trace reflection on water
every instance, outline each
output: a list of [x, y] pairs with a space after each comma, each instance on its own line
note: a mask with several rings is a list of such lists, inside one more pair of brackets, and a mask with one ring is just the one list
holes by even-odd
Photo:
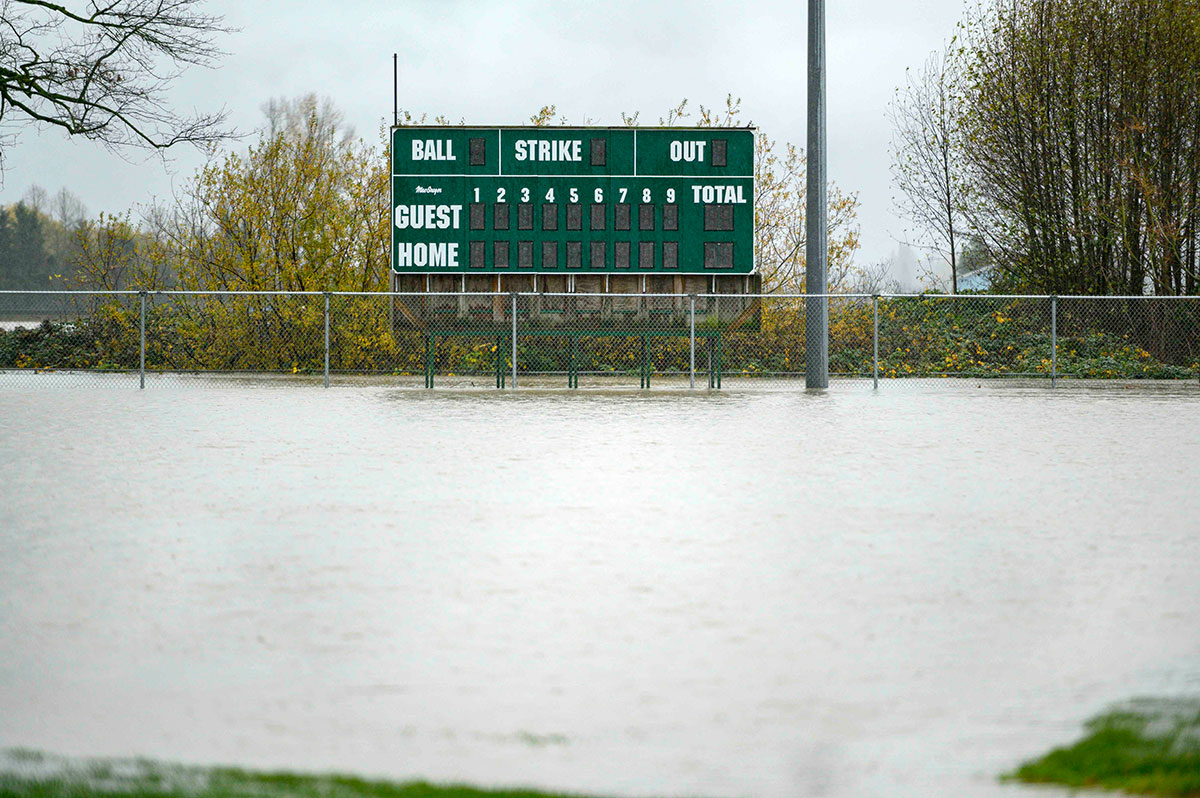
[[3, 387], [0, 399], [0, 743], [78, 755], [138, 755], [187, 762], [355, 771], [375, 775], [553, 787], [623, 794], [981, 796], [1024, 792], [995, 784], [994, 774], [1077, 736], [1080, 720], [1129, 695], [1200, 694], [1200, 490], [1200, 390], [1024, 390], [990, 385], [912, 391], [693, 395], [436, 393], [379, 389], [330, 390], [249, 383], [110, 391], [61, 378], [49, 389]]

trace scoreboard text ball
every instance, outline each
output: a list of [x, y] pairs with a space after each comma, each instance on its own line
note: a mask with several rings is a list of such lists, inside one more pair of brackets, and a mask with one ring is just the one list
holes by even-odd
[[392, 269], [398, 273], [663, 273], [747, 274], [754, 270], [754, 131], [746, 128], [474, 128], [470, 127], [397, 127], [392, 130]]

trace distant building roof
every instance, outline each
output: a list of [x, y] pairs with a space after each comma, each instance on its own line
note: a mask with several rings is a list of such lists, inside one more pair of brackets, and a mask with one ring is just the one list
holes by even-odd
[[959, 275], [957, 281], [957, 287], [960, 292], [965, 291], [984, 291], [989, 290], [992, 286], [992, 282], [990, 276], [991, 266], [988, 266]]

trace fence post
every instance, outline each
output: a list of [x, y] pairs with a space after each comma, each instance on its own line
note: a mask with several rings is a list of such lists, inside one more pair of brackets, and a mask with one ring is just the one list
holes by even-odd
[[146, 291], [142, 289], [139, 293], [140, 306], [139, 337], [139, 388], [144, 390], [145, 384], [145, 358], [146, 346], [145, 331]]
[[695, 385], [695, 296], [693, 293], [690, 297], [690, 360], [689, 383], [689, 389], [694, 391]]
[[1051, 307], [1052, 359], [1052, 372], [1051, 376], [1052, 382], [1052, 387], [1056, 387], [1057, 371], [1057, 296], [1051, 296]]
[[512, 341], [511, 345], [512, 367], [512, 387], [514, 391], [517, 386], [517, 305], [518, 293], [512, 292]]
[[873, 298], [873, 389], [878, 390], [879, 343], [878, 308], [878, 295], [874, 295]]
[[324, 387], [329, 388], [330, 341], [330, 300], [329, 293], [325, 291], [324, 298]]

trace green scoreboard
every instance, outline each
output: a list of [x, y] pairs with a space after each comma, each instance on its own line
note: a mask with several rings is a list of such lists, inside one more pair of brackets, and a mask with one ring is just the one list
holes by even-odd
[[748, 274], [754, 270], [754, 130], [749, 128], [445, 127], [393, 127], [391, 143], [392, 265], [394, 273], [440, 274], [568, 274], [572, 273], [641, 274]]

